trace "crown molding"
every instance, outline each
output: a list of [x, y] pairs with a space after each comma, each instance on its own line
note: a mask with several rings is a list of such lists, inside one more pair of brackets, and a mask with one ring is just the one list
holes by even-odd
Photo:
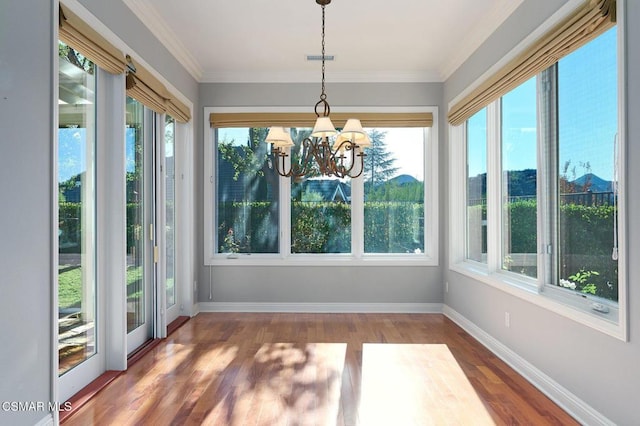
[[[319, 81], [318, 71], [259, 72], [245, 71], [226, 71], [224, 72], [204, 72], [200, 81], [204, 83], [315, 83]], [[443, 81], [439, 73], [423, 72], [371, 71], [349, 72], [331, 71], [326, 80], [330, 83], [430, 83], [435, 82], [439, 83]]]
[[123, 0], [123, 2], [167, 49], [194, 78], [198, 82], [202, 80], [203, 70], [201, 65], [179, 39], [177, 35], [173, 32], [164, 19], [157, 11], [155, 7], [147, 0]]
[[447, 80], [489, 37], [525, 0], [503, 0], [494, 7], [487, 18], [483, 20], [482, 25], [478, 25], [470, 32], [466, 35], [450, 57], [443, 65], [440, 69], [440, 74], [442, 81]]

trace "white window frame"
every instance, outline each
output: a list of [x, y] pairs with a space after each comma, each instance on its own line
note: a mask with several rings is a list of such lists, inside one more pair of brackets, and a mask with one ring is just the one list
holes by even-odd
[[[549, 256], [543, 249], [547, 243], [545, 236], [545, 224], [541, 222], [548, 200], [543, 187], [545, 178], [539, 179], [538, 192], [538, 280], [514, 273], [501, 270], [500, 260], [501, 256], [500, 179], [501, 170], [500, 151], [500, 99], [487, 106], [487, 225], [489, 230], [487, 245], [487, 265], [466, 259], [466, 154], [466, 122], [458, 126], [449, 126], [449, 180], [450, 184], [449, 201], [450, 225], [449, 269], [474, 279], [584, 325], [624, 341], [628, 341], [627, 312], [627, 261], [626, 226], [628, 214], [626, 208], [626, 110], [625, 89], [626, 85], [625, 62], [625, 50], [624, 1], [619, 1], [617, 25], [618, 81], [618, 131], [619, 137], [618, 162], [619, 190], [618, 213], [618, 234], [619, 248], [618, 271], [618, 303], [604, 301], [600, 298], [575, 293], [547, 283], [545, 266]], [[550, 29], [554, 24], [571, 12], [572, 8], [564, 7], [463, 92], [450, 102], [450, 107], [503, 65], [523, 51], [531, 41]], [[543, 147], [538, 142], [538, 176], [546, 172], [543, 160]], [[607, 315], [593, 310], [594, 303], [604, 303], [611, 309]]]
[[352, 209], [351, 232], [352, 238], [351, 253], [337, 254], [292, 254], [290, 250], [290, 180], [286, 178], [279, 178], [280, 227], [279, 246], [280, 252], [275, 254], [238, 254], [216, 253], [215, 230], [215, 179], [216, 173], [214, 161], [215, 143], [215, 132], [208, 120], [211, 113], [272, 112], [307, 112], [309, 108], [281, 107], [266, 108], [204, 107], [204, 194], [204, 265], [227, 265], [266, 266], [271, 265], [320, 266], [330, 264], [344, 266], [401, 266], [412, 265], [435, 266], [439, 265], [439, 224], [438, 209], [439, 203], [438, 170], [438, 107], [426, 106], [424, 107], [389, 107], [333, 108], [334, 112], [346, 112], [431, 113], [433, 117], [433, 125], [425, 131], [424, 163], [425, 167], [424, 180], [425, 189], [424, 198], [424, 217], [425, 251], [420, 254], [410, 254], [398, 253], [384, 254], [364, 253], [363, 227], [364, 223], [364, 186], [362, 178], [351, 179], [352, 193], [351, 203]]

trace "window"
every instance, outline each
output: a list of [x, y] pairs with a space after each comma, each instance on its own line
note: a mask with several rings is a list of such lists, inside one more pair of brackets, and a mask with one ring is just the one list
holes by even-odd
[[486, 204], [487, 190], [487, 112], [485, 107], [469, 119], [466, 128], [466, 162], [466, 224], [467, 234], [465, 250], [466, 259], [487, 264], [487, 208]]
[[383, 128], [381, 129], [367, 129], [373, 144], [366, 150], [365, 167], [363, 176], [364, 184], [364, 253], [424, 253], [424, 204], [425, 200], [424, 181], [425, 172], [424, 153], [424, 128]]
[[216, 173], [216, 227], [217, 231], [216, 246], [216, 253], [279, 253], [279, 190], [278, 177], [269, 167], [268, 146], [264, 141], [267, 129], [261, 128], [217, 128]]
[[501, 188], [502, 200], [501, 223], [502, 227], [501, 250], [502, 269], [535, 278], [537, 274], [537, 244], [536, 199], [537, 183], [536, 144], [536, 82], [534, 77], [501, 98], [501, 141], [502, 173]]
[[[612, 28], [500, 97], [466, 120], [464, 126], [452, 127], [452, 162], [462, 152], [466, 168], [466, 181], [452, 181], [452, 189], [467, 187], [451, 200], [453, 215], [458, 206], [466, 206], [466, 213], [452, 220], [465, 228], [461, 234], [452, 233], [452, 268], [616, 336], [624, 329], [624, 311], [620, 305], [624, 298], [621, 292], [624, 267], [618, 245], [624, 223], [624, 212], [620, 208], [622, 141], [619, 134], [619, 68], [617, 29]], [[513, 289], [519, 287], [535, 291], [519, 292]], [[477, 207], [486, 203], [486, 209]]]
[[[435, 132], [433, 127], [413, 126], [403, 127], [365, 127], [373, 144], [365, 150], [365, 167], [362, 175], [356, 178], [337, 179], [312, 174], [301, 179], [282, 178], [276, 173], [269, 147], [264, 141], [267, 127], [212, 127], [211, 132], [212, 142], [209, 184], [211, 195], [205, 194], [210, 206], [212, 238], [207, 244], [208, 262], [226, 264], [230, 261], [261, 263], [261, 259], [274, 260], [274, 254], [286, 261], [322, 262], [339, 257], [357, 262], [403, 262], [434, 264], [436, 251], [437, 209], [436, 201], [437, 175], [437, 145], [432, 139]], [[292, 127], [291, 132], [294, 143], [299, 143], [311, 133], [308, 127]]]
[[147, 213], [148, 187], [147, 177], [145, 173], [145, 157], [147, 153], [145, 149], [145, 134], [149, 129], [149, 124], [145, 119], [145, 105], [128, 96], [126, 102], [127, 119], [126, 128], [126, 210], [126, 220], [127, 238], [126, 242], [127, 262], [127, 332], [131, 332], [145, 323], [146, 314], [145, 309], [145, 267], [148, 254], [148, 248], [146, 243], [150, 237], [147, 233], [146, 220]]
[[176, 164], [175, 160], [176, 124], [176, 120], [169, 115], [165, 115], [164, 138], [165, 197], [164, 215], [165, 223], [165, 265], [166, 307], [168, 308], [176, 304], [176, 290], [175, 286], [176, 270], [176, 230], [175, 203], [176, 199], [175, 194], [176, 185], [175, 174]]
[[557, 154], [557, 165], [552, 171], [555, 188], [558, 192], [558, 203], [550, 208], [549, 217], [553, 218], [553, 235], [548, 244], [554, 247], [553, 254], [557, 269], [552, 284], [615, 302], [618, 301], [617, 199], [618, 175], [617, 171], [618, 131], [616, 33], [613, 28], [583, 48], [560, 60], [557, 65], [557, 113], [558, 133], [557, 140], [547, 140], [547, 146]]

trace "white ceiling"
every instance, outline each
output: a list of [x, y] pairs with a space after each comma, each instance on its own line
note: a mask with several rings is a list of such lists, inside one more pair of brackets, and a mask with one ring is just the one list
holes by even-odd
[[[314, 82], [320, 79], [321, 63], [306, 60], [306, 55], [321, 55], [321, 7], [313, 0], [123, 0], [199, 82]], [[399, 82], [403, 81], [442, 82], [521, 4], [522, 0], [335, 0], [326, 7], [326, 55], [335, 55], [335, 60], [326, 63], [326, 80], [336, 82]]]

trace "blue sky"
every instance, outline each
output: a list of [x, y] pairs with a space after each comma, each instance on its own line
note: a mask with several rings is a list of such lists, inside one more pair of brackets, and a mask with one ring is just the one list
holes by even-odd
[[[559, 155], [560, 168], [567, 160], [575, 169], [575, 175], [568, 178], [577, 178], [588, 172], [586, 162], [590, 165], [592, 173], [606, 180], [613, 180], [613, 144], [617, 129], [617, 89], [616, 32], [615, 27], [582, 48], [560, 60], [558, 72], [559, 93], [558, 97], [560, 150]], [[536, 169], [536, 82], [533, 78], [503, 97], [503, 166], [505, 170]], [[471, 119], [472, 123], [469, 130], [469, 138], [478, 142], [469, 146], [469, 177], [486, 171], [486, 148], [481, 145], [486, 139], [486, 126], [480, 125], [486, 116], [483, 112]]]
[[[63, 182], [76, 175], [85, 171], [86, 167], [86, 128], [60, 128], [58, 132], [58, 183]], [[127, 171], [133, 171], [135, 166], [134, 159], [134, 133], [135, 129], [131, 128], [126, 128], [126, 165]]]

